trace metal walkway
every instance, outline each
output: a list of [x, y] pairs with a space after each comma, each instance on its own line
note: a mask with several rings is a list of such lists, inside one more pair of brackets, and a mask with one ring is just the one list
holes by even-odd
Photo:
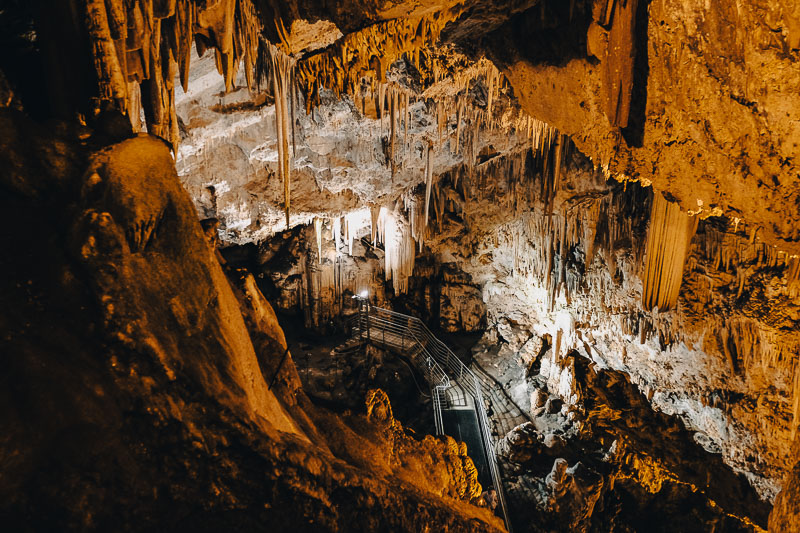
[[503, 484], [500, 475], [495, 452], [495, 444], [486, 410], [489, 399], [486, 393], [494, 388], [494, 384], [480, 378], [467, 367], [447, 346], [434, 336], [420, 319], [373, 306], [363, 301], [358, 314], [351, 321], [352, 337], [379, 347], [400, 352], [410, 358], [425, 377], [430, 387], [436, 434], [447, 434], [467, 443], [482, 484], [489, 480], [497, 491], [499, 503], [507, 530], [512, 532]]

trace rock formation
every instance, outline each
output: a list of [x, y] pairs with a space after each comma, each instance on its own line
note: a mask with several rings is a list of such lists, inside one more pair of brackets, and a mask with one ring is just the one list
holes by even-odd
[[[471, 505], [447, 504], [451, 497], [469, 498], [478, 490], [457, 477], [458, 468], [448, 466], [438, 478], [420, 476], [421, 464], [463, 464], [463, 453], [450, 453], [453, 443], [407, 438], [392, 420], [392, 435], [381, 436], [388, 419], [353, 418], [353, 429], [336, 416], [311, 405], [299, 387], [295, 368], [272, 309], [248, 275], [233, 274], [237, 289], [232, 289], [177, 178], [167, 145], [152, 136], [141, 135], [94, 151], [81, 171], [81, 146], [39, 131], [21, 115], [4, 111], [4, 160], [12, 158], [20, 174], [4, 175], [5, 207], [23, 224], [21, 231], [4, 234], [3, 245], [21, 250], [24, 243], [38, 243], [29, 253], [4, 256], [3, 267], [12, 275], [4, 281], [3, 352], [7, 355], [2, 416], [8, 432], [1, 451], [5, 465], [3, 515], [9, 528], [104, 530], [109, 529], [140, 530], [165, 528], [215, 530], [235, 524], [248, 528], [321, 528], [325, 530], [451, 528], [474, 531], [498, 529], [497, 519]], [[33, 150], [9, 151], [15, 141], [35, 141]], [[383, 446], [396, 450], [385, 457], [370, 452]], [[305, 508], [301, 524], [287, 508]], [[337, 440], [333, 435], [347, 430], [348, 440]], [[32, 179], [31, 169], [45, 168]]]
[[298, 372], [293, 357], [295, 319], [309, 335], [345, 332], [368, 303], [420, 317], [446, 339], [482, 381], [513, 531], [800, 531], [797, 505], [800, 410], [800, 9], [790, 0], [738, 3], [662, 0], [354, 1], [311, 2], [260, 0], [10, 0], [0, 10], [0, 202], [10, 224], [2, 234], [2, 389], [3, 522], [23, 530], [500, 530], [503, 522], [485, 508], [474, 451], [453, 438], [417, 435], [414, 411], [428, 411], [433, 398], [404, 393], [390, 355], [354, 343]]

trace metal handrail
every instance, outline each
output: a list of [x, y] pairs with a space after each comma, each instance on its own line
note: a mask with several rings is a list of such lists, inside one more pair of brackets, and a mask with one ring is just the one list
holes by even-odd
[[409, 339], [409, 349], [416, 348], [417, 352], [413, 357], [416, 363], [423, 367], [423, 372], [431, 387], [431, 397], [434, 413], [434, 421], [437, 434], [444, 434], [442, 411], [445, 390], [450, 387], [450, 378], [442, 368], [448, 369], [459, 383], [473, 398], [484, 448], [486, 454], [493, 483], [496, 489], [504, 520], [508, 532], [513, 533], [508, 514], [508, 509], [495, 451], [495, 442], [491, 433], [481, 379], [466, 366], [443, 342], [436, 338], [424, 322], [418, 318], [366, 304], [366, 313], [361, 311], [352, 319], [358, 326], [351, 328], [354, 332], [358, 330], [360, 339], [364, 339], [365, 329], [367, 333], [366, 341], [370, 342], [374, 340], [369, 333], [371, 328], [381, 332], [383, 344], [386, 345], [386, 333], [401, 337], [401, 347], [405, 349], [405, 340]]
[[431, 389], [431, 394], [435, 429], [437, 434], [443, 434], [444, 430], [442, 407], [444, 400], [444, 391], [451, 387], [450, 378], [438, 363], [436, 358], [425, 349], [425, 345], [418, 339], [413, 331], [401, 327], [393, 322], [360, 313], [350, 320], [350, 328], [354, 333], [358, 331], [359, 339], [365, 340], [365, 331], [367, 341], [379, 340], [370, 337], [369, 330], [373, 328], [381, 332], [382, 345], [386, 346], [386, 332], [396, 335], [401, 337], [401, 349], [405, 349], [405, 339], [408, 338], [408, 349], [414, 352], [411, 359], [421, 370]]

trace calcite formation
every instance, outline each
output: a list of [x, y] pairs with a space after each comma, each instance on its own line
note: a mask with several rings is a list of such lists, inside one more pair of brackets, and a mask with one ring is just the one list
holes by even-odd
[[226, 89], [230, 90], [242, 60], [248, 82], [252, 84], [259, 23], [251, 0], [220, 0], [199, 4], [190, 0], [136, 0], [130, 3], [119, 0], [88, 0], [84, 2], [73, 2], [77, 9], [84, 9], [86, 29], [92, 44], [92, 55], [98, 83], [100, 101], [110, 102], [130, 118], [134, 131], [140, 130], [140, 108], [144, 114], [147, 131], [171, 141], [177, 150], [179, 135], [174, 98], [174, 84], [177, 76], [185, 88], [188, 82], [192, 45], [196, 44], [201, 53], [209, 48], [214, 48], [217, 68], [224, 78]]
[[660, 194], [655, 194], [652, 203], [646, 253], [646, 262], [643, 273], [642, 305], [648, 310], [656, 307], [660, 310], [667, 310], [676, 304], [678, 297], [689, 246], [696, 230], [698, 219], [683, 212], [678, 205], [665, 199]]
[[[3, 511], [12, 527], [114, 530], [204, 526], [298, 528], [297, 508], [320, 530], [496, 530], [501, 522], [480, 504], [476, 468], [462, 442], [409, 436], [381, 390], [369, 390], [366, 414], [330, 413], [307, 397], [279, 322], [293, 314], [313, 331], [342, 331], [364, 301], [418, 315], [447, 333], [484, 383], [515, 530], [660, 530], [668, 523], [677, 529], [797, 531], [797, 429], [800, 424], [800, 72], [800, 9], [791, 1], [720, 2], [669, 0], [337, 1], [207, 0], [42, 0], [0, 7], [4, 54], [0, 63], [0, 199], [15, 228], [2, 236], [3, 352], [10, 354], [4, 382]], [[382, 362], [367, 351], [367, 374]]]

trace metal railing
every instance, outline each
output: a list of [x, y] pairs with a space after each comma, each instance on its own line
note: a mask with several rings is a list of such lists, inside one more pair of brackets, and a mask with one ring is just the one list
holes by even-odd
[[507, 530], [512, 533], [504, 490], [495, 452], [495, 442], [492, 436], [484, 398], [482, 380], [467, 367], [445, 344], [435, 337], [426, 325], [418, 318], [370, 305], [364, 302], [361, 307], [358, 314], [351, 319], [351, 327], [354, 335], [369, 343], [399, 349], [410, 354], [415, 363], [422, 371], [431, 387], [431, 397], [433, 406], [435, 427], [437, 434], [444, 434], [442, 411], [447, 407], [444, 391], [450, 387], [450, 375], [454, 378], [465, 391], [472, 396], [492, 481], [496, 490]]
[[447, 373], [440, 365], [437, 358], [427, 350], [426, 346], [412, 330], [395, 320], [388, 319], [373, 312], [377, 308], [371, 307], [369, 313], [365, 310], [367, 306], [363, 306], [358, 315], [352, 318], [350, 325], [354, 335], [358, 335], [360, 339], [369, 343], [397, 349], [409, 356], [416, 367], [424, 376], [431, 389], [431, 397], [434, 414], [434, 422], [437, 434], [442, 434], [444, 429], [442, 411], [446, 406], [446, 400], [445, 391], [451, 387], [450, 379]]

